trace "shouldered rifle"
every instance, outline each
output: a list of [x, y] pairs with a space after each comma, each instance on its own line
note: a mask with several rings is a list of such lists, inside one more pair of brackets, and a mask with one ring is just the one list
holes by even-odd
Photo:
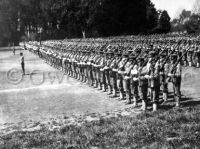
[[184, 56], [190, 49], [191, 48], [188, 48], [177, 61], [172, 69], [172, 72], [175, 71], [176, 67]]

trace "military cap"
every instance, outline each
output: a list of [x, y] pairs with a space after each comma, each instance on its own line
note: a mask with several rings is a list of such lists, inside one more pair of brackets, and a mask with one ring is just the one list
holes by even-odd
[[110, 51], [108, 51], [104, 53], [108, 54], [112, 54], [114, 52]]
[[129, 53], [123, 53], [124, 58], [125, 57], [128, 57], [129, 55]]
[[117, 52], [116, 55], [118, 56], [122, 56], [122, 53], [121, 52]]
[[133, 50], [129, 50], [128, 53], [130, 54], [134, 52]]
[[129, 54], [129, 59], [136, 59], [136, 55], [131, 54], [130, 56]]
[[172, 54], [171, 57], [171, 59], [176, 59], [177, 58], [177, 54]]
[[168, 55], [166, 53], [162, 53], [160, 56], [162, 58], [164, 58]]
[[143, 58], [142, 56], [138, 58], [138, 61], [141, 61], [139, 62], [144, 61], [144, 56]]
[[105, 52], [103, 51], [99, 51], [99, 54], [103, 54]]
[[150, 51], [152, 52], [149, 52], [149, 57], [154, 57], [155, 56], [155, 52], [154, 51]]

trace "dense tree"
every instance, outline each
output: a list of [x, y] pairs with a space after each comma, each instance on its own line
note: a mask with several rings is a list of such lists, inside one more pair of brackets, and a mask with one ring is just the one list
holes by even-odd
[[187, 30], [188, 33], [197, 33], [198, 32], [199, 34], [200, 30], [200, 16], [195, 14], [193, 14], [188, 21], [186, 21], [184, 25], [186, 30]]
[[163, 10], [160, 16], [159, 23], [160, 30], [162, 33], [166, 33], [170, 31], [171, 27], [170, 20], [170, 18], [167, 12], [167, 11], [164, 10], [164, 12]]
[[177, 31], [181, 32], [186, 31], [189, 33], [199, 33], [200, 31], [200, 14], [196, 13], [197, 14], [193, 13], [193, 15], [191, 11], [189, 11], [183, 10], [179, 17], [180, 18], [175, 19], [171, 22], [172, 30], [173, 31]]
[[[40, 32], [43, 39], [55, 39], [67, 37], [71, 38], [80, 37], [90, 37], [107, 36], [133, 34], [145, 33], [149, 33], [160, 23], [166, 33], [168, 30], [167, 26], [164, 25], [165, 21], [168, 23], [168, 18], [165, 11], [162, 21], [158, 22], [158, 13], [154, 6], [150, 0], [81, 0], [13, 0], [0, 0], [0, 12], [6, 12], [7, 16], [3, 16], [3, 18], [7, 18], [8, 21], [3, 20], [5, 19], [0, 18], [4, 23], [3, 27], [6, 27], [6, 23], [11, 24], [6, 30], [11, 33], [9, 38], [19, 32], [20, 35], [25, 35], [29, 38], [34, 37], [34, 39], [38, 39]], [[2, 26], [0, 30], [5, 30]]]
[[193, 6], [193, 12], [196, 14], [200, 14], [200, 1], [198, 0], [196, 0]]

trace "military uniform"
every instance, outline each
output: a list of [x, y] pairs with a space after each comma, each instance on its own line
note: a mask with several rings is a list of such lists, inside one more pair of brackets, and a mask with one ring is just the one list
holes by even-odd
[[156, 111], [157, 109], [158, 104], [159, 100], [160, 84], [160, 79], [159, 74], [160, 76], [159, 72], [160, 74], [160, 66], [159, 61], [157, 62], [154, 61], [153, 63], [155, 64], [151, 64], [150, 69], [150, 78], [149, 76], [150, 81], [151, 93], [150, 98], [151, 96], [151, 100], [153, 103], [153, 111]]
[[124, 73], [122, 73], [123, 79], [123, 84], [124, 90], [126, 94], [126, 96], [127, 104], [131, 104], [131, 70], [133, 67], [132, 60], [135, 58], [132, 56], [130, 56], [128, 61], [124, 67]]
[[146, 111], [147, 107], [147, 101], [148, 85], [148, 78], [146, 76], [148, 73], [146, 65], [144, 68], [143, 64], [144, 66], [143, 62], [144, 64], [144, 59], [142, 56], [140, 59], [139, 57], [139, 61], [138, 76], [138, 83], [139, 97], [142, 101], [142, 105], [141, 110]]
[[110, 65], [111, 65], [113, 60], [114, 60], [111, 55], [112, 55], [112, 52], [107, 52], [107, 56], [104, 69], [105, 76], [106, 86], [108, 87], [109, 91], [109, 95], [111, 95], [113, 90], [112, 87], [111, 82], [110, 69], [111, 71]]
[[127, 62], [127, 58], [125, 54], [124, 56], [118, 65], [118, 69], [117, 80], [117, 86], [119, 90], [120, 94], [120, 98], [118, 99], [123, 100], [124, 98], [124, 91], [123, 80], [123, 76], [125, 69], [124, 68]]
[[174, 97], [176, 101], [176, 106], [178, 107], [180, 106], [181, 94], [180, 87], [181, 89], [181, 78], [182, 70], [180, 62], [178, 62], [178, 65], [176, 61], [177, 61], [177, 55], [172, 55], [172, 62], [170, 66], [169, 71], [168, 77], [170, 77], [173, 85], [174, 95]]
[[168, 89], [167, 76], [169, 72], [169, 63], [164, 61], [167, 61], [165, 60], [166, 56], [164, 53], [162, 56], [161, 54], [161, 60], [160, 67], [161, 65], [160, 70], [160, 76], [161, 88], [163, 97], [163, 101], [166, 102], [168, 98]]
[[102, 84], [103, 86], [101, 78], [102, 74], [102, 71], [99, 70], [103, 67], [104, 63], [103, 51], [100, 51], [100, 56], [98, 60], [95, 65], [96, 69], [96, 77], [99, 85], [99, 89], [102, 90]]
[[136, 62], [133, 66], [133, 67], [131, 71], [131, 92], [133, 96], [133, 106], [136, 107], [138, 106], [138, 97], [139, 99], [138, 90], [138, 78], [137, 80], [138, 76], [138, 66]]
[[111, 70], [110, 69], [111, 84], [111, 85], [113, 89], [113, 96], [111, 97], [117, 97], [117, 89], [118, 91], [117, 84], [117, 75], [118, 71], [117, 66], [118, 68], [119, 63], [121, 60], [121, 53], [117, 53], [116, 51], [116, 57], [112, 62], [110, 66]]

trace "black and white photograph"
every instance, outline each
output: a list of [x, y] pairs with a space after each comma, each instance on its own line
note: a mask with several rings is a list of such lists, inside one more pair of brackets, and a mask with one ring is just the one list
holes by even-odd
[[200, 0], [0, 0], [0, 149], [200, 149]]

